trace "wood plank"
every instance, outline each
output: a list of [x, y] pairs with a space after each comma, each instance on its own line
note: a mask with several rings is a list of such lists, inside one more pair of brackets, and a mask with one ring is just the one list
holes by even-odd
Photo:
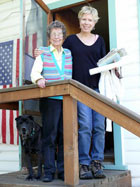
[[[16, 87], [8, 88], [0, 89], [0, 93], [13, 92], [13, 91], [26, 90], [30, 89], [39, 88], [37, 85], [38, 84], [30, 84], [28, 85], [24, 85]], [[69, 81], [71, 80], [62, 80], [62, 81], [48, 82], [46, 83], [46, 87], [58, 85], [64, 85], [65, 83], [65, 85], [71, 82]]]
[[60, 6], [62, 7], [52, 9], [51, 11], [54, 13], [65, 10], [67, 9], [67, 10], [74, 7], [82, 5], [87, 5], [87, 3], [96, 1], [98, 0], [87, 0], [88, 1], [90, 2], [86, 2], [86, 0], [83, 0], [84, 1], [78, 2], [64, 6]]
[[[100, 113], [106, 117], [110, 119], [124, 128], [136, 135], [140, 137], [140, 121], [139, 123], [140, 118], [137, 119], [137, 121], [134, 117], [134, 115], [131, 119], [132, 115], [131, 112], [129, 117], [128, 113], [129, 115], [129, 112], [125, 112], [125, 110], [119, 110], [113, 106], [117, 106], [119, 105], [115, 104], [111, 106], [110, 103], [107, 103], [101, 100], [96, 97], [96, 98], [91, 95], [90, 95], [84, 91], [72, 86], [71, 85], [70, 91], [70, 95], [74, 98], [88, 106], [94, 110]], [[95, 94], [96, 96], [96, 93]]]
[[[79, 185], [74, 186], [77, 187], [132, 187], [131, 176], [131, 175], [130, 171], [126, 170], [128, 171], [109, 170], [104, 170], [105, 173], [107, 177], [105, 178], [107, 179], [98, 179], [84, 180], [80, 180], [80, 181]], [[56, 180], [56, 178], [53, 182], [49, 183], [44, 183], [41, 181], [34, 181], [36, 180], [30, 181], [24, 179], [27, 177], [27, 172], [19, 171], [17, 172], [8, 173], [1, 175], [0, 176], [0, 187], [48, 187], [66, 187], [65, 183], [61, 180]], [[68, 187], [68, 185], [66, 186]]]
[[64, 164], [65, 178], [65, 182], [67, 185], [71, 185], [74, 186], [78, 184], [79, 184], [79, 167], [78, 148], [78, 134], [77, 115], [77, 101], [72, 98], [73, 97], [68, 96], [64, 96], [63, 101], [63, 119], [64, 145]]
[[69, 83], [79, 89], [85, 92], [89, 95], [92, 96], [92, 97], [97, 99], [110, 106], [116, 110], [117, 110], [126, 115], [132, 118], [138, 122], [140, 123], [140, 115], [136, 113], [128, 108], [127, 108], [120, 104], [118, 104], [110, 99], [101, 94], [98, 93], [92, 89], [78, 82], [79, 81], [70, 80]]
[[[28, 89], [24, 88], [26, 89], [18, 89], [18, 88], [14, 90], [13, 91], [9, 90], [6, 92], [0, 92], [0, 103], [5, 103], [18, 101], [23, 100], [34, 99], [46, 97], [55, 96], [64, 95], [69, 94], [69, 85], [67, 84], [62, 85], [64, 84], [60, 85], [48, 86], [44, 88], [43, 89], [38, 87]], [[21, 88], [23, 88], [22, 86]]]
[[8, 103], [0, 104], [0, 109], [5, 109], [8, 110], [6, 109], [11, 110], [18, 110], [19, 108], [18, 102], [11, 102], [13, 103]]
[[111, 100], [87, 87], [76, 81], [72, 80], [66, 80], [62, 81], [58, 81], [46, 84], [46, 88], [42, 89], [37, 87], [37, 85], [29, 85], [20, 87], [3, 89], [0, 90], [0, 103], [4, 103], [15, 102], [21, 100], [34, 99], [43, 97], [47, 97], [59, 95], [70, 95], [77, 100], [81, 101], [89, 106], [98, 112], [109, 118], [113, 121], [130, 131], [138, 136], [140, 136], [140, 115], [119, 104], [117, 104]]
[[37, 3], [38, 3], [41, 8], [48, 14], [50, 11], [50, 10], [46, 4], [41, 0], [35, 0], [36, 2]]
[[[47, 17], [47, 25], [49, 25], [53, 20], [53, 15], [50, 10]], [[49, 45], [49, 40], [48, 43]]]
[[41, 116], [40, 112], [33, 111], [29, 110], [23, 110], [22, 114], [30, 115], [37, 116]]

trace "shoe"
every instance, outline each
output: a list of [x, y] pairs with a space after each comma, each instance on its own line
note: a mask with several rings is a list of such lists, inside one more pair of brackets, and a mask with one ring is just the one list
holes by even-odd
[[65, 181], [64, 180], [64, 173], [58, 173], [58, 179]]
[[84, 180], [88, 179], [92, 179], [93, 177], [91, 170], [90, 171], [89, 166], [85, 165], [80, 165], [80, 169], [79, 174], [80, 179], [86, 179]]
[[52, 182], [54, 179], [54, 174], [47, 174], [43, 176], [42, 179], [43, 182]]
[[106, 176], [103, 171], [103, 166], [101, 162], [99, 161], [94, 160], [94, 161], [91, 162], [91, 168], [93, 175], [93, 177], [98, 179], [105, 178], [106, 178]]

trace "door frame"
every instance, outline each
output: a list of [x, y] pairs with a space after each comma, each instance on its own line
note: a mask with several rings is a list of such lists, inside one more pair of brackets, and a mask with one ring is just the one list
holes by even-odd
[[[113, 124], [113, 130], [114, 148], [114, 164], [105, 164], [105, 169], [123, 170], [127, 170], [127, 166], [123, 164], [123, 156], [122, 137], [122, 128], [118, 125], [114, 123]], [[110, 50], [113, 48], [117, 48], [117, 43], [116, 24], [116, 5], [115, 7], [116, 0], [107, 0], [108, 6], [108, 11], [109, 29], [109, 38]], [[62, 1], [58, 1], [50, 3], [48, 6], [52, 13], [58, 12], [66, 9], [71, 8], [75, 6], [80, 6], [78, 5], [84, 4], [88, 2], [92, 2], [95, 0], [70, 0], [72, 1], [60, 0]], [[40, 0], [36, 0], [37, 2], [42, 1]], [[46, 19], [43, 20], [47, 21], [46, 20]], [[46, 22], [44, 24], [45, 26]]]
[[[115, 123], [113, 123], [113, 129], [114, 147], [114, 164], [109, 165], [105, 165], [105, 169], [125, 170], [127, 170], [128, 169], [126, 165], [123, 164], [123, 158], [122, 135], [122, 128], [118, 125]], [[109, 36], [110, 46], [110, 50], [114, 48], [117, 48], [117, 39], [116, 22], [116, 5], [115, 7], [116, 0], [108, 0], [108, 10], [109, 28]]]

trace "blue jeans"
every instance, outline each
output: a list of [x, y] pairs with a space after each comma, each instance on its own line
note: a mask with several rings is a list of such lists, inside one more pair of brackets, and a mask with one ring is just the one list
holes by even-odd
[[43, 144], [44, 164], [44, 170], [45, 174], [54, 174], [56, 170], [55, 159], [56, 147], [56, 145], [58, 149], [57, 154], [57, 167], [58, 173], [64, 173], [64, 162], [63, 143], [63, 101], [61, 100], [52, 99], [48, 98], [44, 98], [40, 100], [40, 110], [42, 118], [43, 140]]
[[[105, 137], [105, 123], [104, 125], [105, 120], [104, 116], [103, 116], [90, 108], [82, 103], [78, 102], [77, 104], [78, 108], [78, 122], [79, 128], [78, 132], [79, 152], [79, 160], [80, 164], [85, 165], [89, 165], [92, 160], [98, 160], [103, 161], [104, 157], [104, 153]], [[90, 150], [91, 150], [91, 154], [89, 155]], [[94, 90], [98, 92], [100, 91], [96, 90]]]

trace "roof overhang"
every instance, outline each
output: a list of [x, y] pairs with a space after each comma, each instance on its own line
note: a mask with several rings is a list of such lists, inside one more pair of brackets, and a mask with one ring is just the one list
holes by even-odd
[[57, 0], [54, 2], [49, 2], [46, 0], [35, 0], [42, 9], [47, 13], [51, 12], [49, 11], [54, 12], [56, 12], [69, 8], [83, 4], [88, 3], [95, 1], [96, 0], [70, 0], [72, 1], [68, 0]]

